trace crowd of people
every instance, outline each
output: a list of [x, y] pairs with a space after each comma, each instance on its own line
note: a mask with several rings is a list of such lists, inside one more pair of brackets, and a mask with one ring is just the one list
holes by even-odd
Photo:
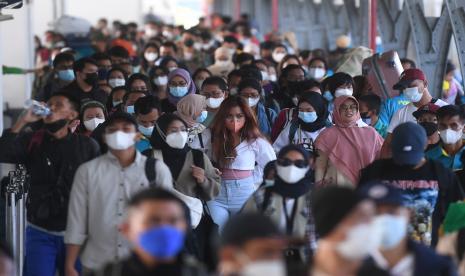
[[[0, 162], [25, 164], [31, 179], [28, 192], [24, 276], [81, 275], [242, 275], [246, 276], [281, 275], [465, 275], [465, 202], [464, 142], [465, 108], [460, 103], [463, 89], [452, 64], [447, 66], [443, 92], [430, 93], [426, 75], [409, 59], [402, 59], [404, 70], [394, 88], [401, 94], [383, 101], [365, 76], [354, 76], [337, 70], [337, 65], [350, 48], [349, 38], [344, 36], [337, 39], [337, 49], [328, 53], [324, 49], [299, 50], [290, 38], [273, 32], [259, 39], [253, 22], [244, 14], [238, 22], [215, 13], [210, 20], [200, 19], [198, 25], [189, 29], [148, 20], [142, 29], [134, 23], [113, 22], [111, 27], [104, 18], [90, 32], [91, 54], [72, 47], [60, 33], [48, 31], [43, 45], [36, 39], [37, 63], [43, 68], [36, 72], [34, 102], [0, 138]], [[11, 276], [14, 259], [3, 244], [0, 248], [0, 271]], [[441, 100], [431, 95], [443, 95]]]

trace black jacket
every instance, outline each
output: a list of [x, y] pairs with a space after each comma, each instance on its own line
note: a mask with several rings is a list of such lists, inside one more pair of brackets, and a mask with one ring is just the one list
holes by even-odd
[[100, 153], [98, 144], [90, 138], [76, 134], [68, 134], [65, 138], [57, 140], [43, 130], [18, 135], [10, 132], [10, 130], [5, 130], [3, 134], [0, 138], [0, 162], [9, 163], [20, 163], [25, 165], [30, 177], [30, 184], [26, 206], [27, 210], [27, 218], [30, 223], [51, 231], [64, 231], [66, 224], [68, 202], [74, 175], [78, 167], [83, 163], [97, 157]]
[[[453, 262], [450, 258], [445, 256], [439, 255], [433, 250], [425, 246], [410, 240], [409, 240], [407, 245], [409, 250], [414, 256], [414, 267], [413, 276], [453, 276], [457, 275], [457, 270]], [[373, 259], [370, 258], [364, 265], [366, 267], [376, 267], [376, 264]], [[388, 273], [385, 275], [389, 275]]]
[[202, 276], [207, 275], [206, 271], [203, 268], [194, 258], [187, 256], [180, 255], [174, 264], [162, 264], [153, 269], [146, 268], [137, 256], [133, 254], [132, 256], [125, 260], [115, 263], [107, 265], [100, 271], [90, 274], [93, 276], [150, 276], [154, 275], [161, 276]]
[[76, 80], [70, 83], [70, 84], [63, 88], [63, 90], [72, 95], [75, 99], [80, 101], [81, 103], [86, 101], [89, 100], [94, 100], [99, 102], [106, 106], [108, 95], [102, 90], [97, 87], [95, 87], [89, 92], [84, 92], [79, 86]]

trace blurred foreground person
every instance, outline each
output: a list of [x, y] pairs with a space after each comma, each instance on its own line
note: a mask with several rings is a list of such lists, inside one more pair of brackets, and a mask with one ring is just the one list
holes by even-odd
[[3, 276], [13, 276], [15, 271], [14, 270], [14, 259], [13, 255], [11, 251], [4, 242], [0, 242], [0, 275]]
[[408, 223], [411, 217], [411, 212], [403, 200], [401, 191], [393, 186], [373, 182], [375, 183], [368, 183], [361, 189], [361, 193], [368, 198], [372, 199], [376, 204], [376, 212], [375, 223], [378, 227], [381, 241], [379, 249], [371, 253], [372, 258], [367, 264], [372, 264], [377, 267], [388, 271], [390, 275], [410, 275], [414, 276], [427, 275], [456, 275], [456, 270], [451, 260], [447, 257], [438, 255], [431, 249], [408, 238]]
[[283, 252], [286, 243], [278, 229], [269, 218], [259, 214], [241, 214], [234, 217], [226, 223], [222, 237], [222, 242], [220, 252], [220, 270], [219, 275], [226, 276], [234, 276], [238, 275], [243, 276], [282, 276], [287, 275]]
[[318, 242], [318, 247], [315, 253], [313, 261], [309, 268], [311, 276], [332, 275], [344, 276], [353, 275], [386, 275], [376, 268], [372, 268], [367, 267], [363, 264], [371, 252], [379, 247], [379, 239], [376, 226], [373, 222], [375, 211], [375, 206], [371, 200], [364, 199], [350, 188], [346, 187], [329, 186], [317, 190], [313, 195], [312, 209], [315, 219], [316, 231], [320, 238]]
[[149, 275], [166, 276], [194, 276], [207, 275], [201, 265], [193, 258], [183, 253], [185, 241], [190, 229], [190, 220], [189, 209], [183, 201], [173, 194], [165, 190], [159, 189], [148, 189], [138, 193], [128, 202], [128, 215], [121, 227], [121, 232], [132, 245], [132, 253], [129, 258], [105, 266], [103, 270], [89, 275], [96, 276], [142, 276]]
[[445, 217], [445, 213], [450, 203], [454, 202], [463, 198], [459, 182], [453, 172], [436, 161], [425, 159], [424, 149], [427, 145], [426, 133], [422, 126], [412, 122], [408, 122], [400, 125], [395, 129], [392, 138], [392, 153], [393, 157], [389, 159], [377, 160], [362, 170], [360, 183], [365, 183], [371, 181], [381, 181], [397, 187], [402, 193], [404, 202], [412, 209], [412, 218], [410, 222], [409, 234], [413, 239], [426, 245], [436, 245], [439, 233], [439, 228]]

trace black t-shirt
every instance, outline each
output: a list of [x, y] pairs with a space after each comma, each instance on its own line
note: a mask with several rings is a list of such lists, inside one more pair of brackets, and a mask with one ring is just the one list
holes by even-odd
[[77, 100], [79, 100], [81, 104], [86, 101], [89, 100], [94, 100], [99, 102], [106, 106], [107, 100], [108, 95], [102, 90], [97, 87], [94, 87], [91, 91], [87, 92], [83, 91], [79, 86], [76, 80], [75, 80], [63, 89], [63, 90], [71, 95]]
[[461, 199], [461, 194], [458, 180], [452, 171], [444, 167], [440, 163], [430, 160], [426, 161], [424, 165], [417, 169], [407, 166], [401, 166], [394, 163], [392, 159], [387, 159], [376, 161], [361, 171], [361, 177], [360, 181], [361, 185], [369, 181], [378, 180], [397, 187], [403, 191], [403, 198], [406, 205], [413, 209], [410, 230], [411, 237], [415, 240], [427, 245], [436, 245], [437, 239], [438, 229], [444, 218], [447, 208], [450, 203]]

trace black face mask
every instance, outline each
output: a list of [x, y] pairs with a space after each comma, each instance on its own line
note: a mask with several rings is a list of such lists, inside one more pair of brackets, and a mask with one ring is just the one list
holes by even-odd
[[428, 137], [432, 135], [436, 132], [438, 131], [438, 125], [436, 123], [428, 122], [423, 122], [419, 124], [425, 129], [425, 130]]
[[65, 127], [68, 122], [66, 119], [62, 119], [51, 123], [48, 123], [44, 124], [44, 128], [49, 132], [51, 133], [55, 133], [64, 127]]
[[184, 45], [187, 47], [192, 47], [194, 45], [194, 41], [191, 39], [186, 39], [188, 40], [184, 41]]
[[99, 78], [97, 71], [96, 73], [88, 73], [86, 74], [86, 78], [84, 80], [87, 84], [92, 86], [96, 86]]

